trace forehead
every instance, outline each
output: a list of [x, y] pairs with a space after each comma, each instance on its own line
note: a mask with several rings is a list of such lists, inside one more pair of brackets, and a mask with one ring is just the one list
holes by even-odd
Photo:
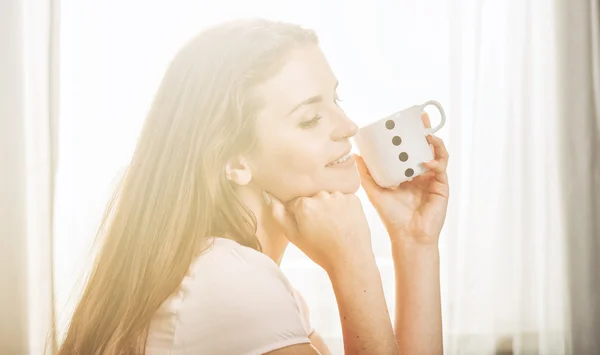
[[285, 63], [279, 72], [256, 88], [256, 94], [263, 99], [265, 104], [264, 111], [275, 114], [284, 115], [292, 108], [300, 102], [312, 96], [321, 95], [332, 95], [336, 79], [334, 74], [320, 48], [316, 45], [305, 45], [293, 49], [285, 58]]

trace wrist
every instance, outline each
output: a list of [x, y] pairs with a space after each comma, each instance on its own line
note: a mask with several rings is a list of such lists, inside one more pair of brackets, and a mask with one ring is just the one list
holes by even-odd
[[430, 249], [438, 249], [438, 243], [439, 237], [437, 236], [432, 237], [426, 236], [418, 236], [410, 235], [403, 233], [390, 233], [390, 239], [392, 248], [407, 248]]
[[399, 257], [403, 258], [403, 259], [415, 257], [419, 259], [431, 260], [432, 259], [438, 260], [440, 254], [438, 244], [437, 242], [421, 241], [416, 238], [404, 237], [399, 238], [393, 238], [391, 242], [392, 253], [394, 258]]
[[432, 283], [439, 284], [440, 270], [441, 261], [439, 249], [437, 245], [423, 244], [411, 242], [395, 243], [392, 249], [392, 256], [397, 282], [401, 284], [405, 288], [409, 287], [408, 285], [422, 284], [423, 283], [427, 284]]
[[325, 268], [324, 268], [331, 280], [337, 279], [341, 277], [345, 277], [347, 275], [354, 275], [371, 272], [374, 270], [378, 270], [375, 257], [371, 249], [363, 253], [356, 255], [350, 255], [347, 257], [342, 257], [336, 258]]

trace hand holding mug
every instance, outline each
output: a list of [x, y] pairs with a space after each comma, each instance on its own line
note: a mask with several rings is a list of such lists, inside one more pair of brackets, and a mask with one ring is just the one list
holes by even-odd
[[[374, 206], [387, 229], [393, 242], [399, 240], [409, 240], [425, 245], [436, 245], [445, 220], [449, 195], [449, 188], [446, 170], [449, 156], [443, 141], [433, 134], [445, 124], [445, 114], [440, 104], [435, 101], [429, 101], [424, 104], [411, 107], [360, 129], [356, 138], [360, 156], [356, 157], [362, 185], [369, 199]], [[441, 112], [442, 122], [432, 130], [428, 114], [423, 112], [424, 106], [435, 105]]]

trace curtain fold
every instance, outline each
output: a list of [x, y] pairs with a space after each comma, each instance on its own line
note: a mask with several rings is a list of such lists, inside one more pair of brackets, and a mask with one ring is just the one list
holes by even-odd
[[0, 291], [0, 353], [14, 354], [27, 352], [27, 287], [25, 275], [27, 252], [26, 235], [25, 172], [25, 144], [22, 138], [24, 134], [23, 79], [23, 33], [21, 23], [23, 8], [18, 0], [0, 1], [0, 46], [3, 54], [0, 59], [0, 215], [2, 219], [0, 225]]
[[597, 0], [572, 0], [568, 2], [557, 1], [557, 11], [559, 15], [559, 51], [561, 84], [560, 109], [563, 152], [563, 162], [564, 188], [567, 196], [564, 210], [568, 220], [567, 226], [569, 263], [569, 288], [571, 299], [572, 348], [574, 354], [600, 354], [600, 339], [597, 334], [600, 327], [600, 260], [600, 168], [600, 65], [599, 6]]
[[56, 125], [58, 110], [57, 74], [58, 66], [58, 50], [56, 41], [58, 26], [56, 18], [58, 3], [51, 0], [23, 0], [24, 14], [23, 18], [24, 62], [24, 111], [26, 162], [27, 243], [28, 297], [29, 354], [51, 354], [54, 348], [53, 320], [54, 316], [53, 265], [53, 218], [54, 188], [57, 138], [56, 133]]
[[591, 59], [593, 87], [593, 92], [596, 121], [596, 128], [600, 130], [600, 1], [596, 0], [589, 0], [590, 8], [589, 15], [590, 13], [590, 35]]
[[556, 57], [555, 10], [551, 2], [543, 1], [465, 1], [455, 1], [450, 14], [451, 105], [448, 115], [459, 123], [450, 126], [452, 160], [450, 170], [454, 192], [451, 198], [449, 220], [443, 242], [450, 246], [443, 264], [447, 292], [443, 295], [444, 313], [445, 348], [448, 354], [565, 354], [569, 352], [568, 297], [566, 291], [566, 246], [565, 219], [562, 208], [564, 196], [561, 186], [561, 175], [559, 138], [560, 118], [557, 113], [558, 89], [558, 75]]
[[0, 39], [3, 55], [1, 66], [2, 78], [0, 82], [2, 131], [2, 158], [0, 162], [2, 166], [2, 224], [0, 236], [0, 267], [2, 271], [2, 287], [0, 325], [0, 354], [45, 354], [53, 354], [53, 288], [52, 265], [53, 194], [55, 163], [57, 100], [56, 81], [57, 49], [54, 42], [56, 26], [53, 16], [57, 9], [57, 3], [50, 0], [6, 0], [0, 4], [0, 21], [2, 28]]

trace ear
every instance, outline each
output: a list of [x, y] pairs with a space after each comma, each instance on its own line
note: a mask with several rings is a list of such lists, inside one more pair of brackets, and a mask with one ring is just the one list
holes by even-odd
[[238, 185], [247, 185], [251, 181], [252, 177], [250, 166], [245, 158], [237, 157], [230, 160], [226, 163], [225, 170], [227, 179], [233, 182]]

